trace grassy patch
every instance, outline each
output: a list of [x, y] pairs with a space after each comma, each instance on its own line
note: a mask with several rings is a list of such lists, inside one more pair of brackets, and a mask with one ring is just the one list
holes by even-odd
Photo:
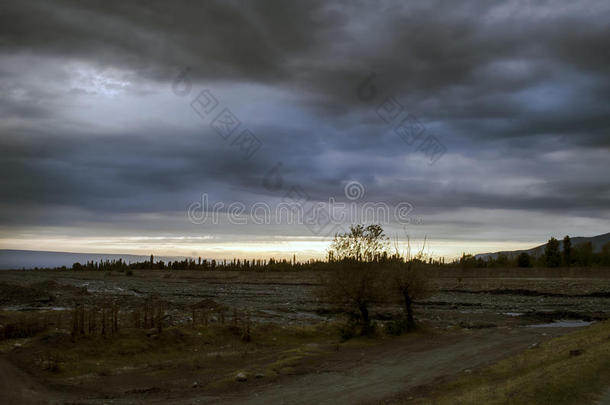
[[185, 326], [167, 328], [160, 333], [149, 337], [144, 329], [122, 329], [115, 335], [105, 337], [97, 335], [80, 337], [74, 342], [66, 332], [47, 333], [27, 341], [15, 356], [23, 364], [35, 368], [42, 358], [51, 357], [57, 359], [58, 367], [53, 376], [60, 379], [87, 376], [103, 377], [134, 371], [151, 376], [162, 376], [179, 370], [203, 376], [208, 375], [222, 386], [233, 381], [237, 370], [253, 375], [262, 373], [269, 377], [287, 373], [302, 360], [319, 355], [339, 342], [334, 325], [324, 324], [304, 327], [290, 328], [269, 324], [256, 325], [252, 327], [252, 339], [249, 343], [242, 340], [240, 331], [229, 325], [212, 324], [193, 328]]
[[537, 347], [533, 347], [518, 355], [508, 358], [478, 372], [462, 377], [433, 389], [431, 395], [425, 399], [415, 400], [409, 403], [428, 404], [526, 404], [530, 405], [541, 404], [565, 405], [592, 402], [604, 389], [610, 380], [610, 320], [549, 341]]
[[0, 341], [32, 337], [47, 330], [49, 324], [53, 322], [49, 321], [53, 316], [52, 312], [31, 312], [9, 311], [0, 311]]
[[[154, 333], [147, 329], [124, 328], [113, 334], [104, 336], [96, 334], [78, 336], [74, 340], [65, 328], [60, 329], [53, 327], [32, 337], [22, 340], [22, 345], [15, 349], [14, 340], [8, 341], [5, 349], [16, 363], [33, 373], [52, 379], [55, 383], [93, 387], [104, 387], [105, 379], [113, 390], [124, 392], [144, 386], [159, 389], [182, 389], [187, 384], [190, 390], [191, 381], [197, 381], [199, 387], [214, 392], [224, 392], [242, 388], [246, 384], [236, 381], [237, 372], [245, 373], [249, 384], [261, 381], [267, 383], [287, 375], [307, 373], [317, 370], [321, 359], [340, 350], [355, 350], [376, 345], [388, 337], [379, 334], [376, 338], [357, 337], [343, 343], [338, 333], [339, 323], [324, 322], [314, 325], [296, 327], [273, 324], [252, 324], [251, 329], [251, 341], [244, 341], [241, 325], [213, 323], [203, 326], [182, 325], [164, 328], [161, 333]], [[12, 321], [21, 320], [22, 315], [16, 315]]]

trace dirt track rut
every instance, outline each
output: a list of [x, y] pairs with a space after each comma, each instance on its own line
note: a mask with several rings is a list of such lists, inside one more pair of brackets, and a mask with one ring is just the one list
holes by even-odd
[[457, 374], [465, 370], [478, 368], [525, 349], [530, 345], [568, 332], [569, 328], [559, 329], [517, 328], [480, 330], [458, 336], [432, 336], [411, 342], [407, 345], [399, 343], [369, 350], [363, 349], [358, 358], [347, 359], [342, 363], [334, 364], [330, 369], [295, 377], [291, 379], [272, 384], [248, 393], [222, 398], [200, 398], [181, 403], [199, 404], [208, 403], [237, 404], [328, 404], [337, 405], [375, 402], [421, 385], [427, 384], [438, 378]]

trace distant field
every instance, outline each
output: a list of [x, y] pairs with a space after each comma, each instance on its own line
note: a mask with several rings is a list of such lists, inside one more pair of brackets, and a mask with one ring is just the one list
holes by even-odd
[[[125, 310], [141, 305], [147, 298], [154, 297], [167, 302], [167, 308], [178, 323], [188, 315], [188, 306], [204, 299], [212, 299], [223, 305], [251, 310], [253, 319], [291, 324], [308, 324], [339, 316], [331, 305], [318, 301], [314, 293], [321, 283], [317, 272], [274, 272], [264, 273], [209, 271], [134, 271], [132, 278], [120, 273], [57, 271], [40, 271], [0, 271], [0, 306], [4, 308], [70, 308], [77, 304], [95, 304], [112, 300], [119, 301]], [[610, 316], [610, 269], [508, 269], [430, 270], [433, 292], [428, 298], [417, 303], [419, 318], [439, 327], [463, 324], [472, 326], [525, 324], [556, 317], [568, 316], [580, 319], [604, 319]], [[375, 307], [373, 316], [382, 321], [397, 307]], [[10, 286], [20, 286], [18, 291]]]

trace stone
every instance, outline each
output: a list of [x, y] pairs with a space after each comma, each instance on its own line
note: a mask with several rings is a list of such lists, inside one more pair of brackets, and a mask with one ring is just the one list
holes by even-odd
[[238, 372], [236, 376], [235, 380], [239, 382], [243, 382], [247, 381], [247, 377], [245, 373], [241, 372]]

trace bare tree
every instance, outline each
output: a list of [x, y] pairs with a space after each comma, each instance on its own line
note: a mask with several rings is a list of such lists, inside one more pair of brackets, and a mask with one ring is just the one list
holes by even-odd
[[372, 303], [381, 301], [384, 297], [381, 292], [382, 290], [382, 285], [378, 270], [374, 268], [374, 264], [345, 259], [340, 262], [335, 262], [332, 268], [325, 276], [324, 284], [325, 286], [322, 292], [323, 297], [330, 301], [344, 306], [347, 311], [358, 316], [362, 327], [362, 334], [368, 334], [371, 330], [371, 326], [369, 308]]
[[425, 254], [424, 256], [425, 241], [420, 251], [414, 255], [411, 254], [410, 240], [407, 238], [407, 251], [405, 255], [400, 255], [396, 245], [396, 253], [393, 257], [389, 259], [385, 267], [388, 274], [387, 278], [392, 288], [399, 296], [404, 306], [406, 320], [405, 329], [408, 331], [414, 330], [416, 326], [414, 318], [413, 304], [414, 300], [422, 298], [426, 296], [429, 290], [428, 280], [423, 270], [423, 265], [425, 262]]
[[388, 239], [385, 235], [380, 225], [370, 225], [366, 227], [362, 225], [351, 226], [350, 232], [336, 235], [329, 249], [329, 257], [333, 258], [330, 270], [325, 276], [324, 282], [325, 288], [321, 291], [324, 298], [343, 305], [349, 310], [359, 315], [362, 327], [361, 334], [367, 334], [372, 330], [370, 321], [369, 308], [372, 303], [381, 301], [385, 298], [379, 262], [383, 258], [387, 256]]
[[399, 331], [416, 329], [413, 307], [414, 300], [424, 297], [428, 290], [427, 278], [423, 272], [425, 243], [416, 255], [411, 255], [411, 247], [408, 241], [406, 254], [400, 254], [395, 244], [396, 253], [388, 256], [389, 240], [380, 225], [355, 225], [350, 228], [350, 232], [336, 235], [329, 249], [330, 270], [325, 276], [322, 294], [324, 298], [343, 305], [350, 311], [358, 315], [362, 328], [362, 335], [372, 331], [369, 311], [370, 305], [394, 298], [402, 302], [405, 314], [404, 319], [397, 323]]

